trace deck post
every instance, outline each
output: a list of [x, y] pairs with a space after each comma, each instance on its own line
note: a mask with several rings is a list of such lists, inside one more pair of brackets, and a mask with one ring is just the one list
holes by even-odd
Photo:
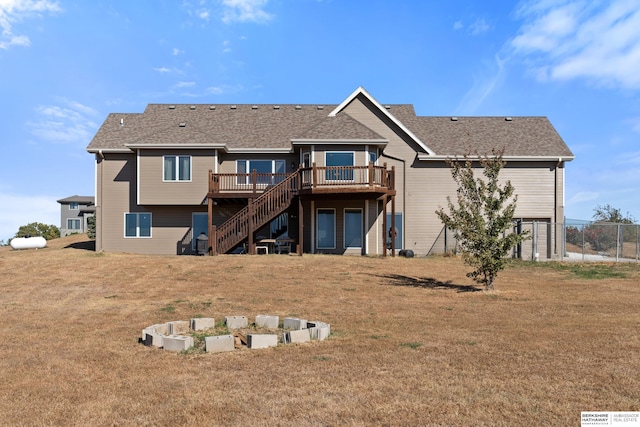
[[386, 216], [387, 208], [387, 198], [386, 194], [382, 196], [383, 216], [383, 231], [382, 235], [383, 251], [383, 257], [386, 257], [387, 253], [387, 245], [386, 241], [387, 233], [387, 214]]
[[[253, 199], [249, 197], [248, 202], [248, 212], [247, 216], [248, 216], [247, 220], [248, 224], [248, 238], [249, 254], [254, 255], [255, 253], [254, 235], [253, 212]], [[254, 189], [255, 187], [255, 180], [254, 182]]]
[[317, 185], [317, 169], [316, 164], [314, 161], [312, 164], [312, 187], [315, 189]]
[[214, 225], [211, 226], [211, 231], [210, 236], [211, 234], [210, 241], [212, 246], [210, 248], [212, 255], [218, 255], [217, 246], [217, 227]]
[[391, 256], [395, 258], [395, 243], [397, 235], [397, 232], [395, 220], [395, 196], [391, 195], [391, 208], [392, 212], [391, 219], [391, 231], [392, 229], [391, 238]]
[[374, 167], [373, 162], [370, 161], [368, 165], [368, 181], [369, 187], [373, 187], [374, 183]]
[[298, 196], [298, 243], [297, 252], [299, 256], [303, 256], [303, 215], [304, 213], [302, 200], [300, 196]]
[[252, 172], [251, 176], [252, 178], [253, 193], [254, 195], [256, 194], [257, 186], [257, 171], [255, 168]]
[[[212, 223], [212, 213], [213, 207], [212, 209], [213, 203], [211, 197], [207, 197], [208, 212], [208, 251], [211, 256], [211, 254], [215, 255], [215, 250], [213, 247], [213, 230], [215, 229]], [[210, 175], [211, 177], [211, 170]]]

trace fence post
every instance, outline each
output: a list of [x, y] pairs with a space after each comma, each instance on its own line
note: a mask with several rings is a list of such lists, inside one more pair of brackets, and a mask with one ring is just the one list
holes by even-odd
[[585, 226], [583, 223], [582, 228], [582, 262], [584, 262], [585, 250]]
[[620, 261], [619, 260], [619, 250], [621, 245], [620, 238], [620, 224], [617, 224], [617, 228], [616, 245], [616, 262]]

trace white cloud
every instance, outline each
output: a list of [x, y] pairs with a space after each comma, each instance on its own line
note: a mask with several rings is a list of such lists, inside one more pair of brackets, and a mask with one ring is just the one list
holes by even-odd
[[478, 18], [469, 26], [468, 30], [473, 36], [478, 35], [487, 31], [491, 28], [484, 18]]
[[0, 0], [0, 27], [2, 30], [0, 33], [0, 49], [7, 49], [11, 46], [30, 46], [30, 38], [26, 35], [13, 33], [15, 24], [34, 16], [41, 17], [43, 13], [48, 12], [53, 13], [62, 11], [57, 1], [45, 0]]
[[172, 70], [166, 67], [156, 67], [158, 68], [153, 68], [153, 70], [158, 72], [161, 73], [168, 73]]
[[173, 56], [176, 56], [183, 53], [185, 52], [177, 48], [173, 48], [172, 53]]
[[596, 192], [589, 192], [586, 191], [582, 192], [578, 192], [567, 201], [567, 205], [572, 205], [597, 200], [600, 196], [600, 194]]
[[0, 206], [4, 206], [0, 211], [0, 240], [6, 242], [15, 235], [20, 226], [35, 222], [53, 225], [60, 227], [60, 205], [55, 201], [61, 197], [38, 195], [24, 195], [0, 192]]
[[640, 89], [640, 30], [640, 3], [635, 0], [615, 0], [604, 2], [593, 2], [574, 0], [536, 1], [525, 2], [516, 12], [516, 16], [525, 22], [511, 42], [511, 48], [518, 54], [528, 56], [532, 63], [534, 73], [539, 79], [564, 80], [583, 78], [597, 85], [610, 86], [634, 90]]
[[487, 62], [483, 71], [479, 74], [473, 75], [474, 83], [471, 89], [465, 95], [455, 110], [456, 113], [462, 115], [472, 115], [476, 114], [483, 102], [503, 83], [505, 74], [505, 60], [496, 55], [493, 62]]
[[196, 83], [192, 81], [191, 82], [187, 82], [182, 81], [178, 82], [173, 86], [176, 88], [182, 88], [195, 86]]
[[232, 51], [231, 47], [231, 43], [227, 40], [226, 40], [222, 42], [223, 49], [223, 53], [228, 53]]
[[223, 14], [222, 21], [226, 23], [239, 22], [251, 22], [262, 23], [267, 22], [274, 17], [263, 9], [269, 0], [222, 0], [223, 10]]
[[45, 142], [62, 143], [75, 143], [87, 145], [97, 130], [98, 124], [92, 120], [100, 114], [96, 110], [73, 100], [61, 99], [62, 105], [56, 105], [40, 106], [36, 107], [37, 118], [33, 121], [26, 123], [31, 129], [32, 134]]
[[236, 93], [242, 91], [243, 87], [240, 85], [221, 85], [217, 86], [211, 86], [206, 89], [206, 95], [219, 95], [231, 93]]
[[464, 27], [462, 22], [460, 21], [456, 21], [453, 25], [453, 29], [455, 30], [459, 30], [463, 28]]

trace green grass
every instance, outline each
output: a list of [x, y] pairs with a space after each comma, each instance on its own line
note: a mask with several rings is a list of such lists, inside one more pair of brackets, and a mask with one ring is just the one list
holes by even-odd
[[536, 269], [548, 269], [567, 273], [571, 276], [582, 279], [593, 280], [598, 280], [614, 278], [626, 278], [628, 273], [632, 271], [637, 271], [640, 267], [639, 265], [628, 263], [583, 263], [547, 262], [515, 262], [511, 265], [527, 266]]

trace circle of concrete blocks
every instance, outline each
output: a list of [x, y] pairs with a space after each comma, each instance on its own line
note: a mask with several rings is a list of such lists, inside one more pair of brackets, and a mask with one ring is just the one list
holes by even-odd
[[[213, 318], [195, 318], [188, 321], [175, 321], [152, 325], [142, 330], [142, 337], [140, 341], [147, 346], [153, 346], [176, 352], [187, 350], [195, 344], [192, 336], [186, 335], [193, 331], [200, 331], [215, 327], [215, 322]], [[312, 340], [324, 340], [330, 336], [330, 325], [323, 322], [288, 317], [284, 319], [282, 339], [282, 344], [303, 343]], [[211, 336], [205, 337], [205, 351], [213, 353], [235, 351], [235, 337], [231, 334], [227, 335]], [[247, 334], [246, 344], [249, 349], [260, 349], [278, 346], [278, 334]], [[255, 319], [256, 326], [271, 329], [277, 329], [279, 324], [279, 316], [257, 315]], [[225, 324], [228, 329], [238, 329], [248, 327], [248, 320], [246, 316], [225, 316]]]

